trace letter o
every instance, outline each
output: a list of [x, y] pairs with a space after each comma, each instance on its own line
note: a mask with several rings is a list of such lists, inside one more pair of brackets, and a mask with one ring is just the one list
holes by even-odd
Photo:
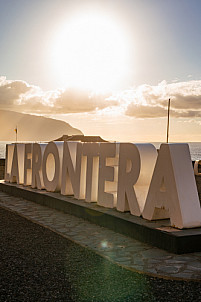
[[59, 184], [60, 168], [60, 162], [58, 149], [55, 143], [54, 142], [50, 142], [46, 147], [43, 157], [42, 168], [42, 172], [43, 176], [44, 186], [47, 191], [54, 192], [57, 190], [58, 182]]

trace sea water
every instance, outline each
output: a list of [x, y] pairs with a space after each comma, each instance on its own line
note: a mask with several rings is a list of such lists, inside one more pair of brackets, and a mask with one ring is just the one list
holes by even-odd
[[[189, 143], [188, 143], [190, 150], [190, 152], [192, 160], [201, 160], [201, 142], [191, 142]], [[9, 144], [13, 142], [4, 141], [0, 141], [0, 158], [5, 158], [6, 143], [7, 144]], [[159, 148], [161, 143], [157, 142], [153, 142], [155, 143], [151, 143], [157, 148]]]
[[5, 158], [5, 154], [6, 146], [7, 143], [11, 143], [9, 142], [0, 141], [0, 158]]
[[[201, 142], [190, 142], [188, 143], [189, 147], [192, 161], [197, 160], [201, 160]], [[162, 143], [155, 142], [151, 144], [153, 144], [157, 149], [159, 149], [161, 144]]]

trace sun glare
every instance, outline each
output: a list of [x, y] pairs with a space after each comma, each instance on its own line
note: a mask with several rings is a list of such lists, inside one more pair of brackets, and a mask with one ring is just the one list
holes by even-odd
[[60, 84], [64, 87], [71, 86], [83, 89], [90, 89], [94, 91], [105, 91], [118, 88], [122, 81], [124, 81], [128, 74], [129, 48], [128, 39], [126, 34], [118, 23], [111, 18], [97, 13], [90, 14], [88, 13], [75, 16], [66, 22], [58, 31], [53, 40], [53, 43], [51, 59], [53, 67]]

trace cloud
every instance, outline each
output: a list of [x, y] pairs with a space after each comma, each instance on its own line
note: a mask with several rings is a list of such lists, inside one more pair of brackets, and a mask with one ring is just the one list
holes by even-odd
[[28, 92], [31, 88], [26, 82], [22, 81], [7, 81], [5, 77], [0, 77], [0, 106], [3, 107], [12, 107], [20, 97]]
[[57, 110], [62, 112], [69, 113], [86, 112], [90, 112], [96, 110], [104, 109], [104, 108], [112, 106], [117, 106], [119, 101], [110, 99], [109, 100], [107, 95], [95, 94], [86, 91], [82, 91], [75, 89], [68, 89], [61, 93], [56, 99], [54, 105]]
[[188, 110], [189, 108], [196, 109], [200, 110], [201, 108], [201, 95], [187, 95], [175, 94], [172, 101], [172, 107], [178, 109], [186, 109]]
[[9, 109], [11, 110], [45, 114], [46, 113], [72, 113], [89, 112], [102, 109], [113, 106], [117, 106], [119, 103], [117, 99], [112, 99], [109, 95], [103, 94], [93, 94], [90, 92], [71, 88], [64, 90], [59, 89], [54, 91], [44, 91], [37, 86], [29, 85], [24, 81], [9, 81], [4, 77], [0, 77], [0, 109]]
[[131, 117], [140, 118], [158, 118], [167, 116], [167, 109], [168, 99], [171, 98], [171, 116], [177, 118], [201, 118], [201, 81], [192, 81], [172, 83], [170, 84], [164, 81], [155, 86], [145, 84], [122, 91], [117, 94], [98, 94], [71, 88], [65, 90], [59, 89], [51, 91], [44, 91], [39, 87], [29, 84], [24, 81], [9, 81], [4, 77], [0, 77], [0, 109], [4, 109], [29, 113], [48, 114], [59, 114], [93, 112], [110, 112], [111, 108], [120, 114], [124, 114]]
[[135, 104], [131, 103], [133, 104], [128, 105], [126, 113], [126, 115], [138, 117], [136, 118], [148, 118], [163, 117], [167, 115], [167, 111], [162, 107], [158, 106], [143, 105]]
[[132, 116], [138, 118], [154, 118], [167, 116], [167, 109], [168, 99], [171, 98], [171, 116], [178, 118], [201, 117], [201, 81], [194, 81], [175, 83], [168, 84], [164, 81], [155, 86], [147, 85], [142, 85], [130, 91], [130, 100], [125, 111], [125, 115]]

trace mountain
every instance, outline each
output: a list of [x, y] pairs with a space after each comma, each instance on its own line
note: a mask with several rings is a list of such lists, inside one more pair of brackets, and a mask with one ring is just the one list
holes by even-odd
[[83, 134], [79, 129], [74, 128], [69, 124], [63, 121], [45, 117], [27, 114], [24, 114], [12, 111], [0, 110], [0, 141], [15, 141], [16, 136], [15, 129], [17, 125], [17, 135], [18, 141], [48, 141], [56, 139], [64, 134], [69, 135], [79, 135]]

